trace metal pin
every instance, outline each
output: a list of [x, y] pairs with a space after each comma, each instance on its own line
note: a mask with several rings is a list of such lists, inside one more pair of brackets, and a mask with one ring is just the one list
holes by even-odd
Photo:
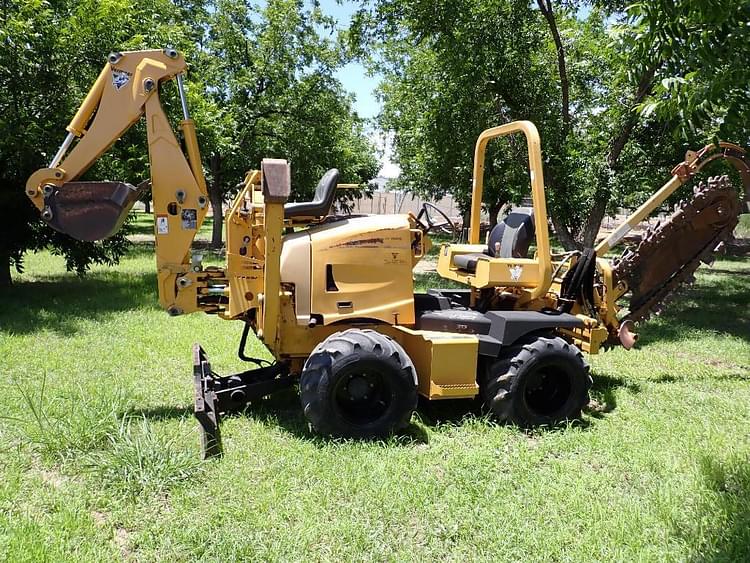
[[186, 99], [183, 82], [183, 76], [181, 73], [176, 75], [176, 79], [178, 88], [179, 95], [182, 107], [184, 119], [186, 120], [190, 119], [190, 117]]
[[67, 151], [72, 142], [75, 137], [74, 133], [68, 133], [68, 134], [55, 155], [47, 168], [55, 168], [60, 162]]

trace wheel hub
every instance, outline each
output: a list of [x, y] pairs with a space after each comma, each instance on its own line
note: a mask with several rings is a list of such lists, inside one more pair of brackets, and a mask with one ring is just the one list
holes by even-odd
[[546, 416], [552, 415], [562, 408], [568, 400], [571, 392], [570, 380], [567, 374], [561, 370], [539, 369], [529, 380], [524, 395], [528, 407], [539, 414]]
[[368, 394], [373, 387], [373, 384], [369, 382], [365, 376], [360, 375], [358, 376], [350, 376], [347, 386], [347, 390], [350, 400], [355, 401], [365, 400], [368, 398]]

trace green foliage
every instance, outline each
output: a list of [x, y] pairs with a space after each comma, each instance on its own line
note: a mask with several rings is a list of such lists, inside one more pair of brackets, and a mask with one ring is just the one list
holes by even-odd
[[[377, 160], [361, 119], [353, 112], [351, 99], [333, 75], [344, 59], [332, 35], [332, 23], [317, 8], [307, 9], [301, 0], [273, 0], [260, 6], [234, 0], [148, 0], [136, 3], [120, 0], [43, 1], [39, 0], [0, 0], [0, 207], [4, 215], [0, 227], [0, 285], [8, 283], [8, 265], [15, 265], [20, 272], [24, 252], [49, 247], [66, 257], [68, 267], [82, 274], [92, 263], [115, 263], [127, 247], [123, 233], [100, 243], [79, 243], [46, 227], [24, 194], [25, 181], [34, 170], [47, 165], [65, 135], [65, 127], [90, 88], [110, 52], [172, 46], [184, 53], [190, 66], [187, 92], [212, 187], [219, 188], [218, 203], [264, 157], [284, 157], [292, 162], [295, 197], [306, 198], [325, 169], [336, 166], [342, 170], [342, 182], [365, 183], [377, 173]], [[84, 175], [87, 179], [120, 179], [135, 185], [149, 177], [145, 127], [139, 122]], [[179, 110], [175, 87], [168, 85], [160, 93], [167, 112], [177, 121]], [[215, 183], [209, 163], [212, 156], [219, 156], [219, 177]]]
[[186, 444], [193, 435], [187, 428], [178, 429], [174, 436], [166, 436], [155, 429], [153, 424], [145, 417], [123, 416], [115, 431], [108, 433], [106, 446], [87, 453], [82, 460], [83, 469], [116, 493], [127, 495], [134, 497], [144, 493], [152, 494], [164, 492], [201, 472], [203, 468], [200, 459]]
[[[537, 125], [542, 137], [548, 201], [556, 231], [565, 245], [592, 244], [606, 208], [637, 205], [665, 181], [687, 148], [701, 147], [718, 132], [728, 140], [747, 141], [747, 120], [740, 117], [747, 95], [746, 54], [748, 47], [745, 3], [738, 7], [729, 2], [608, 2], [489, 0], [426, 1], [380, 0], [360, 9], [348, 37], [354, 53], [367, 59], [385, 75], [380, 91], [384, 107], [379, 123], [394, 134], [395, 158], [402, 170], [400, 185], [424, 195], [451, 193], [466, 207], [469, 200], [474, 143], [481, 130], [514, 120], [529, 119]], [[491, 143], [486, 166], [485, 204], [492, 215], [505, 201], [518, 202], [528, 191], [525, 150], [521, 138]], [[693, 120], [700, 119], [701, 127], [689, 127]], [[726, 45], [718, 46], [724, 35], [730, 37]], [[688, 132], [680, 138], [674, 134], [682, 129]]]
[[[394, 148], [402, 173], [399, 184], [418, 193], [438, 196], [450, 191], [466, 207], [470, 190], [474, 140], [482, 130], [506, 121], [544, 116], [534, 113], [552, 94], [548, 91], [554, 83], [549, 61], [539, 54], [545, 41], [545, 34], [527, 23], [531, 12], [523, 2], [487, 2], [405, 2], [383, 3], [378, 7], [385, 20], [376, 30], [375, 40], [380, 40], [382, 59], [379, 68], [386, 77], [379, 92], [385, 104], [380, 126], [395, 133]], [[520, 198], [522, 192], [517, 187], [525, 173], [525, 148], [515, 140], [493, 144], [486, 162], [488, 171], [487, 194], [489, 202]], [[555, 115], [545, 106], [544, 113], [554, 121]]]
[[658, 61], [659, 67], [658, 79], [651, 96], [640, 107], [642, 117], [653, 115], [679, 119], [680, 131], [685, 136], [698, 135], [705, 138], [718, 137], [744, 143], [750, 142], [750, 123], [746, 115], [750, 102], [750, 70], [746, 62], [750, 54], [750, 2], [746, 0], [659, 0], [661, 1], [632, 3], [628, 8], [628, 13], [634, 56], [644, 61]]
[[353, 112], [351, 95], [346, 94], [333, 72], [346, 61], [333, 37], [333, 22], [317, 8], [307, 9], [304, 2], [296, 0], [272, 0], [260, 7], [236, 0], [219, 0], [210, 18], [208, 38], [199, 63], [206, 82], [207, 98], [225, 117], [224, 122], [206, 121], [209, 128], [215, 130], [213, 143], [206, 143], [205, 152], [222, 156], [221, 190], [228, 194], [247, 170], [258, 166], [262, 157], [285, 158], [291, 162], [293, 196], [299, 199], [309, 198], [319, 178], [328, 168], [337, 167], [342, 171], [340, 182], [365, 183], [377, 173], [377, 163], [372, 146], [365, 134], [363, 121]]
[[[200, 3], [184, 3], [177, 5], [167, 0], [149, 0], [135, 4], [120, 0], [45, 1], [37, 0], [5, 0], [0, 11], [0, 207], [3, 211], [3, 219], [0, 223], [0, 279], [7, 272], [8, 260], [20, 270], [24, 252], [50, 246], [65, 256], [69, 268], [82, 274], [92, 263], [114, 263], [122, 254], [127, 243], [121, 234], [101, 243], [80, 243], [50, 229], [38, 221], [38, 213], [24, 195], [25, 181], [33, 171], [47, 165], [65, 135], [65, 127], [97, 76], [109, 52], [149, 48], [170, 44], [189, 51], [197, 39], [195, 23], [201, 12]], [[142, 128], [132, 132], [90, 171], [88, 177], [111, 178], [137, 183], [149, 174]], [[138, 143], [140, 151], [133, 150]]]

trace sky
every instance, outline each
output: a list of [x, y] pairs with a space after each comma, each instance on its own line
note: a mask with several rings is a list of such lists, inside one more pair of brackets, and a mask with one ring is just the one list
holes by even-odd
[[[399, 167], [391, 161], [392, 150], [387, 136], [375, 126], [373, 118], [380, 112], [381, 104], [376, 98], [374, 92], [380, 80], [380, 76], [368, 76], [367, 71], [361, 63], [353, 62], [346, 65], [336, 72], [336, 76], [341, 82], [344, 88], [355, 96], [354, 108], [358, 115], [371, 121], [368, 129], [370, 138], [378, 148], [381, 167], [378, 173], [378, 177], [389, 178], [396, 178], [400, 173]], [[345, 30], [348, 26], [352, 15], [356, 10], [359, 3], [346, 0], [339, 1], [333, 0], [320, 0], [320, 5], [323, 12], [337, 20], [337, 27]]]
[[[378, 77], [368, 76], [364, 66], [356, 62], [347, 64], [335, 74], [346, 89], [356, 96], [355, 109], [360, 116], [366, 118], [372, 118], [377, 115], [380, 110], [380, 103], [375, 99], [374, 91], [379, 81]], [[323, 12], [337, 20], [337, 27], [345, 30], [348, 26], [352, 15], [356, 10], [359, 3], [346, 0], [339, 3], [335, 0], [321, 0], [320, 5]]]

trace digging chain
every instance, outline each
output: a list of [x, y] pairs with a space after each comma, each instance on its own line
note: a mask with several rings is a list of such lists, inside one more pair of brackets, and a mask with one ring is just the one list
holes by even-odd
[[652, 314], [660, 314], [664, 306], [683, 283], [691, 284], [695, 281], [694, 273], [701, 263], [712, 263], [715, 254], [731, 236], [738, 221], [740, 203], [727, 175], [709, 178], [707, 182], [702, 182], [694, 188], [694, 197], [688, 201], [681, 201], [667, 220], [648, 229], [636, 247], [624, 251], [621, 257], [615, 260], [613, 269], [615, 280], [627, 283], [630, 293], [629, 312], [624, 319], [635, 322], [648, 320]]

